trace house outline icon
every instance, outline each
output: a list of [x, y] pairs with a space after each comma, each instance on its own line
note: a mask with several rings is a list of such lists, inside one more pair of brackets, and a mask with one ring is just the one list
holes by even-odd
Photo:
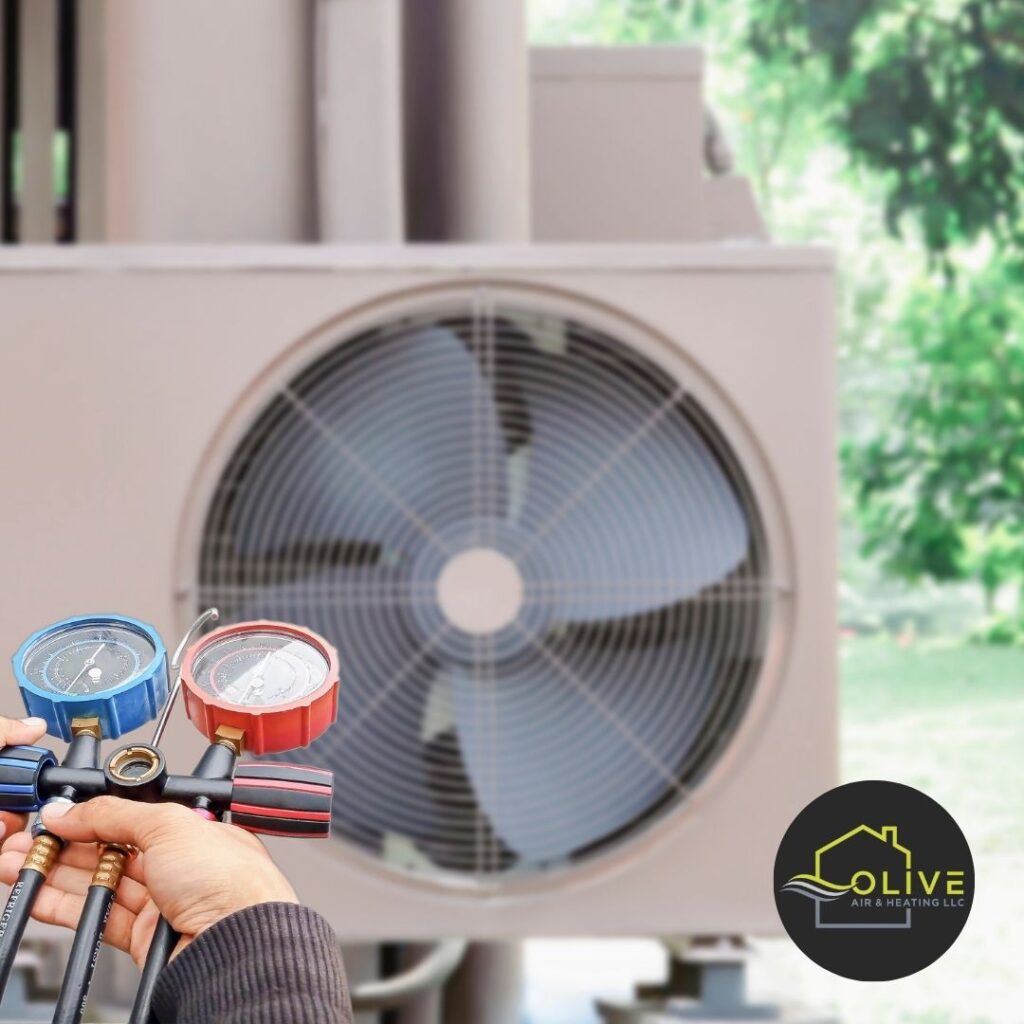
[[[904, 857], [907, 872], [911, 869], [912, 859], [911, 851], [898, 842], [897, 826], [887, 825], [878, 830], [862, 824], [815, 850], [814, 866], [815, 875], [822, 880], [826, 877], [822, 870], [822, 856], [832, 849], [846, 842], [858, 834], [866, 834], [878, 840]], [[815, 901], [815, 927], [822, 929], [909, 929], [911, 925], [911, 908], [906, 908], [903, 921], [883, 923], [835, 923], [822, 921], [820, 901]]]

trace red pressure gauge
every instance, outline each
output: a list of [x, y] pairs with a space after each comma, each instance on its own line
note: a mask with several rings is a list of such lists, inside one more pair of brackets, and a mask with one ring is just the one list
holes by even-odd
[[336, 720], [340, 663], [336, 649], [317, 634], [291, 624], [271, 621], [250, 621], [226, 626], [209, 633], [188, 650], [180, 667], [186, 713], [204, 735], [212, 741], [219, 726], [231, 726], [245, 731], [244, 748], [257, 756], [309, 745]]

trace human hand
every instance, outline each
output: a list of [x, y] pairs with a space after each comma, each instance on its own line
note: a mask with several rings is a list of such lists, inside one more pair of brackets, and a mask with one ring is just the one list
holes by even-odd
[[[29, 718], [18, 720], [0, 717], [0, 747], [10, 745], [34, 745], [46, 734], [46, 722], [40, 718]], [[25, 829], [27, 821], [26, 816], [4, 811], [0, 813], [0, 837]]]
[[[161, 913], [182, 937], [174, 956], [207, 928], [236, 911], [265, 902], [298, 902], [293, 890], [256, 837], [232, 825], [205, 820], [180, 804], [146, 804], [103, 795], [77, 805], [57, 804], [43, 808], [43, 822], [49, 831], [69, 841], [36, 900], [33, 916], [40, 921], [76, 928], [97, 860], [97, 841], [130, 844], [140, 851], [128, 864], [108, 920], [104, 941], [129, 953], [141, 967]], [[0, 856], [0, 881], [13, 885], [32, 840], [26, 832], [9, 837]]]

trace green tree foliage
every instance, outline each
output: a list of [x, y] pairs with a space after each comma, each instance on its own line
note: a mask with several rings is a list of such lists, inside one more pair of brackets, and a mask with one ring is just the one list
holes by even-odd
[[862, 512], [868, 549], [881, 555], [892, 573], [914, 580], [926, 575], [941, 582], [973, 576], [981, 581], [990, 599], [1006, 580], [1024, 577], [1024, 283], [1014, 271], [991, 268], [980, 274], [962, 276], [945, 288], [925, 284], [910, 298], [897, 325], [911, 358], [907, 384], [897, 401], [893, 421], [863, 444], [847, 440], [844, 454]]
[[[907, 580], [974, 580], [982, 585], [990, 611], [999, 588], [1024, 582], [1024, 229], [1024, 1], [1014, 0], [764, 0], [762, 18], [750, 24], [750, 46], [766, 66], [788, 60], [805, 69], [825, 69], [827, 83], [821, 97], [830, 126], [855, 160], [882, 183], [886, 221], [892, 234], [904, 233], [908, 221], [917, 227], [912, 236], [942, 270], [921, 278], [905, 295], [902, 310], [888, 327], [886, 350], [904, 363], [904, 377], [889, 411], [844, 441], [844, 469], [854, 493], [866, 553], [880, 555], [889, 574]], [[999, 623], [988, 636], [1004, 640], [1024, 637], [1024, 621], [1018, 611], [1014, 624]]]
[[534, 23], [531, 35], [536, 41], [548, 43], [567, 43], [579, 42], [614, 45], [677, 42], [686, 37], [700, 5], [686, 0], [561, 0], [545, 3], [533, 2], [531, 7]]
[[824, 100], [829, 104], [831, 119], [850, 151], [867, 166], [884, 176], [887, 189], [886, 215], [894, 232], [905, 215], [916, 219], [928, 248], [938, 253], [987, 235], [1012, 246], [1021, 242], [1021, 199], [1024, 187], [1024, 8], [1021, 0], [764, 0], [762, 17], [751, 24], [750, 42], [755, 53], [765, 62], [792, 61], [804, 66], [824, 63], [831, 83]]
[[760, 90], [784, 90], [789, 94], [775, 113], [785, 120], [786, 107], [800, 101], [791, 87], [796, 73], [802, 99], [825, 111], [848, 150], [886, 182], [886, 217], [894, 232], [906, 214], [915, 217], [927, 247], [937, 253], [988, 234], [1013, 243], [1021, 242], [1021, 197], [1024, 192], [1024, 0], [643, 0], [577, 0], [565, 3], [563, 13], [537, 27], [541, 41], [581, 39], [602, 43], [654, 43], [713, 37], [712, 46], [740, 30], [743, 38], [728, 56], [743, 59], [743, 50], [753, 57], [746, 70]]

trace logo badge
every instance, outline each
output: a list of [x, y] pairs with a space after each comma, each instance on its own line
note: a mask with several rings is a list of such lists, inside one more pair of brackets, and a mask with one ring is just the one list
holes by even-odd
[[777, 909], [786, 931], [806, 956], [833, 973], [856, 980], [885, 981], [910, 975], [932, 964], [950, 948], [965, 924], [973, 901], [974, 867], [968, 844], [957, 823], [941, 805], [913, 787], [886, 781], [861, 781], [841, 786], [820, 796], [801, 811], [783, 837], [775, 863], [774, 880]]

